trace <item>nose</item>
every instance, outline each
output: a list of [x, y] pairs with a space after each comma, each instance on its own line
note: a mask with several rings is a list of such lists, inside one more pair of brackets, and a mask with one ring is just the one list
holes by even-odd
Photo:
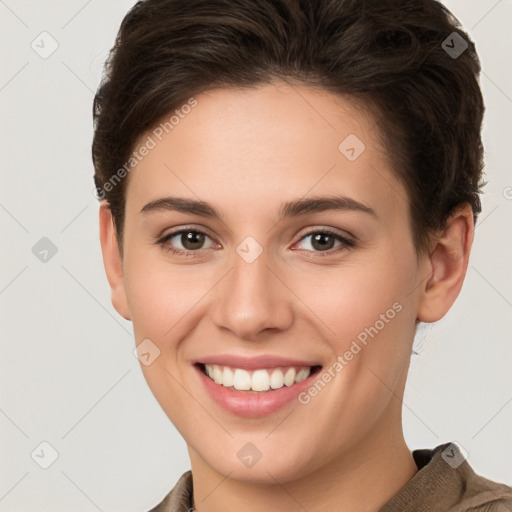
[[293, 321], [293, 292], [287, 287], [285, 276], [281, 275], [277, 268], [271, 268], [264, 251], [256, 260], [249, 263], [236, 254], [232, 267], [217, 288], [211, 311], [212, 318], [218, 329], [229, 330], [237, 339], [251, 341], [261, 340], [265, 333], [276, 332], [288, 329]]

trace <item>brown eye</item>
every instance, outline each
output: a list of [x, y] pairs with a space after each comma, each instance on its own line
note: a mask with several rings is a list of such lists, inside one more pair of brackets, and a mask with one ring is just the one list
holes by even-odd
[[181, 233], [180, 241], [186, 250], [195, 250], [200, 249], [203, 244], [204, 244], [205, 236], [204, 234], [196, 231], [189, 231]]
[[[329, 253], [337, 252], [337, 250], [349, 247], [353, 247], [356, 243], [335, 232], [328, 230], [319, 230], [317, 231], [309, 232], [301, 238], [300, 243], [311, 237], [311, 240], [303, 249], [308, 251], [320, 253]], [[335, 247], [336, 242], [340, 243]]]
[[335, 239], [331, 235], [324, 233], [316, 233], [312, 238], [311, 245], [316, 249], [320, 250], [320, 251], [332, 249], [334, 247]]
[[192, 229], [183, 229], [170, 233], [157, 241], [166, 251], [181, 255], [194, 255], [194, 253], [200, 253], [204, 249], [208, 248], [203, 247], [207, 238], [210, 239], [209, 236], [201, 231]]

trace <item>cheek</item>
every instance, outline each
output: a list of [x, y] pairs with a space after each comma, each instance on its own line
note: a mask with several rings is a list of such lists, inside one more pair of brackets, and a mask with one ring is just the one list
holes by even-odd
[[[357, 417], [363, 410], [377, 412], [371, 404], [383, 404], [389, 392], [383, 382], [392, 387], [408, 368], [416, 315], [414, 300], [410, 292], [413, 287], [414, 261], [405, 254], [394, 254], [390, 251], [367, 260], [365, 265], [329, 269], [329, 273], [317, 277], [314, 281], [308, 277], [302, 283], [297, 293], [318, 316], [317, 325], [321, 327], [328, 345], [332, 364], [343, 358], [337, 368], [333, 368], [335, 385], [331, 387], [333, 394], [332, 400], [343, 409], [349, 403], [353, 405], [352, 413]], [[368, 404], [366, 408], [359, 406], [364, 403]]]
[[[137, 345], [147, 338], [156, 346], [158, 355], [150, 364], [145, 365], [141, 359], [141, 370], [150, 389], [164, 411], [182, 435], [194, 428], [194, 422], [200, 421], [200, 411], [190, 407], [190, 396], [183, 385], [183, 367], [178, 364], [180, 343], [194, 327], [194, 306], [208, 290], [206, 280], [196, 279], [188, 272], [161, 263], [146, 264], [133, 258], [126, 266], [127, 274], [126, 291], [130, 307], [135, 338]], [[191, 283], [201, 283], [205, 285], [191, 286]]]
[[200, 272], [192, 266], [180, 268], [160, 262], [148, 264], [141, 259], [141, 264], [137, 264], [137, 260], [133, 259], [127, 266], [126, 292], [130, 308], [135, 332], [144, 337], [154, 337], [157, 344], [161, 345], [160, 349], [165, 350], [163, 342], [165, 339], [176, 338], [176, 332], [179, 328], [179, 323], [208, 290], [208, 280], [201, 277]]
[[318, 325], [335, 346], [337, 353], [342, 353], [354, 338], [363, 341], [377, 330], [380, 336], [387, 332], [397, 332], [406, 315], [402, 313], [407, 307], [412, 298], [407, 296], [412, 287], [411, 278], [407, 276], [413, 272], [403, 263], [400, 271], [391, 262], [395, 260], [390, 256], [386, 263], [383, 257], [374, 263], [369, 262], [365, 265], [332, 267], [321, 273], [308, 272], [301, 273], [300, 279], [295, 279], [294, 290], [307, 306], [318, 318]]

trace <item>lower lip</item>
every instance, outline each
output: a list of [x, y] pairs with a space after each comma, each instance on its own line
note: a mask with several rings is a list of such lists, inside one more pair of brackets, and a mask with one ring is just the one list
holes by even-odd
[[305, 379], [288, 387], [288, 386], [266, 392], [254, 393], [232, 390], [216, 383], [202, 372], [200, 367], [194, 365], [202, 384], [215, 402], [224, 409], [239, 416], [250, 418], [261, 417], [277, 411], [295, 399], [299, 394], [307, 389], [317, 377], [319, 372], [317, 371]]

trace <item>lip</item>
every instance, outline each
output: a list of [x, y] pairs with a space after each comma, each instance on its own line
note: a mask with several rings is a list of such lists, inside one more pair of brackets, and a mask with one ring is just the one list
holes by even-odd
[[249, 357], [232, 354], [222, 354], [218, 355], [208, 356], [192, 362], [194, 364], [207, 364], [211, 365], [216, 364], [222, 366], [228, 366], [232, 368], [238, 368], [247, 370], [268, 369], [282, 367], [304, 367], [321, 366], [321, 363], [317, 361], [307, 361], [282, 357], [273, 355], [262, 355], [254, 357]]
[[[247, 418], [256, 418], [271, 414], [277, 411], [293, 401], [301, 393], [311, 386], [313, 382], [318, 378], [319, 370], [313, 373], [305, 379], [288, 387], [284, 386], [279, 389], [258, 393], [252, 393], [241, 391], [232, 390], [216, 383], [203, 372], [199, 363], [192, 365], [200, 381], [203, 388], [214, 402], [226, 411], [235, 415]], [[292, 360], [287, 360], [286, 366]]]

